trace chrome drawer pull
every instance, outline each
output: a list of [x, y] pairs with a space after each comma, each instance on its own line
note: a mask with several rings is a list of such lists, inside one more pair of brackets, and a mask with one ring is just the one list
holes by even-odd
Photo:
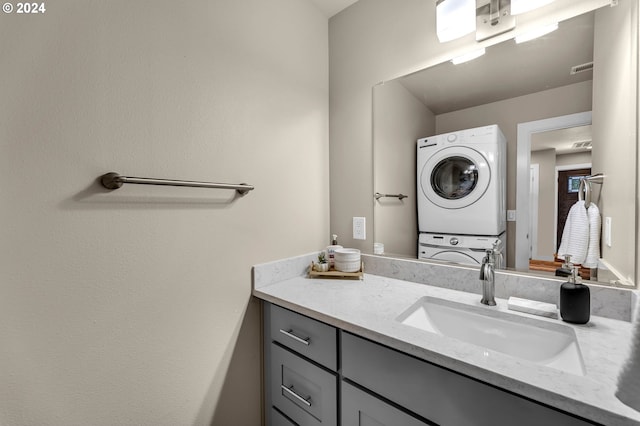
[[280, 329], [279, 331], [285, 335], [299, 342], [308, 346], [310, 343], [310, 338], [308, 337], [304, 338], [297, 336], [294, 334], [292, 329], [286, 330]]
[[288, 387], [284, 385], [281, 385], [281, 389], [285, 391], [289, 394], [297, 399], [309, 407], [311, 407], [311, 398], [310, 396], [306, 398], [303, 397], [294, 391], [294, 386]]

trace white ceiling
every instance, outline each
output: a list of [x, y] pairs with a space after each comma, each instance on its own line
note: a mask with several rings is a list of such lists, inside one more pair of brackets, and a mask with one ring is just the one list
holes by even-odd
[[592, 125], [581, 126], [544, 132], [532, 134], [531, 143], [531, 152], [549, 149], [554, 149], [558, 154], [572, 153], [586, 151], [589, 149], [583, 148], [574, 148], [574, 144], [588, 142], [592, 141]]
[[435, 114], [440, 114], [511, 98], [592, 79], [593, 73], [589, 71], [571, 75], [570, 70], [572, 66], [583, 64], [593, 60], [593, 40], [594, 16], [592, 12], [560, 23], [559, 29], [550, 34], [530, 42], [517, 45], [511, 40], [487, 48], [486, 55], [470, 62], [458, 65], [446, 63], [403, 77], [399, 81]]
[[358, 0], [311, 0], [312, 4], [313, 3], [329, 18], [338, 13], [349, 6]]
[[[485, 56], [470, 62], [456, 66], [448, 62], [399, 78], [399, 82], [436, 115], [459, 110], [589, 80], [593, 78], [592, 70], [573, 75], [569, 72], [572, 66], [583, 64], [593, 60], [593, 46], [594, 14], [590, 13], [576, 17], [561, 23], [558, 30], [548, 35], [527, 43], [517, 45], [512, 41], [507, 41], [488, 48]], [[577, 152], [572, 146], [576, 142], [591, 141], [591, 125], [579, 128], [568, 129], [535, 135], [532, 139], [532, 151], [554, 148], [557, 153]]]

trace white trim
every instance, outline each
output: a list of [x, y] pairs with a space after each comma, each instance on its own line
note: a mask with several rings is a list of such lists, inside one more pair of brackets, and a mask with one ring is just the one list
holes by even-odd
[[591, 124], [592, 116], [591, 111], [584, 112], [523, 123], [519, 123], [517, 127], [517, 171], [527, 171], [523, 173], [517, 173], [516, 204], [517, 218], [516, 224], [515, 259], [515, 269], [519, 271], [529, 271], [529, 239], [528, 235], [529, 229], [529, 189], [530, 151], [532, 134], [546, 131], [562, 129]]
[[530, 193], [530, 210], [532, 215], [530, 219], [529, 234], [531, 236], [530, 243], [530, 250], [529, 255], [530, 259], [538, 259], [538, 240], [537, 236], [538, 232], [538, 220], [539, 198], [539, 164], [530, 164], [530, 188], [534, 188]]

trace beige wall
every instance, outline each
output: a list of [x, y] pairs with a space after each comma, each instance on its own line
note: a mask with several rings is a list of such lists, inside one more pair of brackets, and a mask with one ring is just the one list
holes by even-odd
[[[595, 21], [596, 43], [594, 47], [594, 72], [593, 147], [593, 173], [602, 173], [606, 175], [603, 185], [594, 185], [595, 194], [599, 193], [598, 204], [604, 222], [606, 217], [612, 218], [612, 244], [610, 248], [603, 242], [601, 255], [627, 282], [633, 282], [637, 273], [636, 264], [640, 255], [629, 248], [634, 246], [638, 253], [638, 237], [636, 208], [638, 188], [633, 186], [634, 178], [637, 174], [637, 155], [619, 155], [620, 152], [637, 153], [637, 117], [629, 117], [628, 111], [633, 110], [637, 107], [638, 57], [629, 54], [637, 45], [637, 40], [631, 38], [633, 28], [637, 28], [638, 1], [621, 1], [616, 8], [604, 8], [597, 12]], [[614, 141], [617, 149], [610, 149]]]
[[537, 233], [536, 250], [532, 253], [533, 259], [546, 260], [553, 260], [555, 251], [555, 210], [557, 194], [556, 189], [556, 153], [554, 149], [547, 149], [531, 153], [531, 164], [538, 164], [539, 178], [537, 218]]
[[416, 146], [416, 139], [435, 134], [435, 115], [396, 80], [374, 87], [373, 131], [374, 159], [374, 191], [386, 194], [403, 194], [409, 197], [402, 200], [395, 198], [381, 198], [375, 202], [374, 211], [375, 215], [374, 232], [376, 241], [384, 244], [385, 253], [413, 257], [417, 256], [417, 243], [416, 166], [417, 157]]
[[[3, 82], [0, 86], [0, 250], [0, 424], [9, 426], [218, 425], [259, 425], [261, 417], [259, 304], [251, 299], [251, 265], [325, 247], [329, 235], [328, 96], [328, 21], [310, 2], [293, 0], [102, 1], [59, 0], [47, 3], [44, 16], [0, 15], [0, 46]], [[109, 193], [96, 184], [96, 177], [111, 170], [127, 175], [255, 184], [256, 190], [230, 203], [232, 193], [218, 190], [129, 185]]]
[[591, 151], [585, 151], [581, 152], [568, 154], [561, 154], [556, 156], [555, 163], [558, 166], [589, 164], [592, 162], [592, 155]]
[[[331, 231], [340, 235], [341, 244], [371, 251], [373, 242], [372, 235], [373, 198], [372, 121], [372, 87], [382, 81], [394, 78], [452, 58], [464, 52], [476, 49], [478, 45], [472, 36], [443, 44], [438, 42], [435, 33], [435, 2], [419, 0], [390, 1], [386, 0], [361, 0], [329, 20], [330, 70], [330, 115]], [[524, 31], [532, 25], [570, 17], [609, 3], [608, 0], [556, 0], [542, 13], [535, 12], [529, 17], [522, 17], [518, 31]], [[367, 241], [352, 240], [352, 216], [367, 216]], [[508, 34], [488, 40], [480, 45], [494, 44], [514, 35]]]

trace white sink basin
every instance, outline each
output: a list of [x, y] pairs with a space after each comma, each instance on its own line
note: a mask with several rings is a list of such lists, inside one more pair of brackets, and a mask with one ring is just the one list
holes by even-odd
[[[494, 307], [474, 306], [431, 297], [423, 297], [399, 316], [397, 320], [406, 325], [459, 340], [488, 349], [577, 375], [585, 375], [584, 365], [574, 330], [568, 326], [498, 311]], [[484, 351], [484, 356], [490, 356], [488, 352]]]

